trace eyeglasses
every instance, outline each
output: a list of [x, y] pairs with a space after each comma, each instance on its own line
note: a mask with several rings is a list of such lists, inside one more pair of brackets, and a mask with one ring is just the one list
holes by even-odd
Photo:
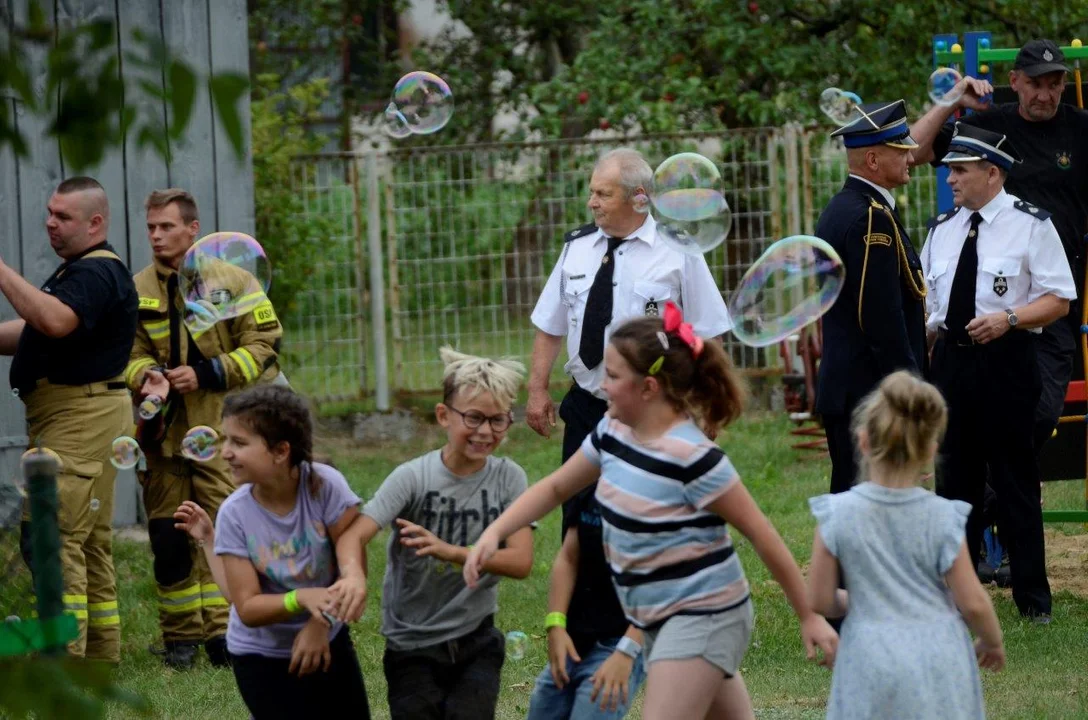
[[456, 409], [451, 406], [446, 406], [451, 410], [455, 412], [461, 416], [465, 425], [470, 429], [476, 429], [480, 427], [484, 421], [488, 421], [493, 431], [497, 433], [505, 432], [509, 428], [513, 421], [509, 413], [489, 417], [477, 411], [472, 410], [466, 413]]

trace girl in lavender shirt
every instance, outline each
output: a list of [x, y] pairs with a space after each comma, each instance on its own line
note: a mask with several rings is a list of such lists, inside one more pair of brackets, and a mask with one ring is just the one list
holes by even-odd
[[[365, 601], [364, 555], [359, 536], [359, 499], [336, 469], [312, 461], [312, 419], [302, 398], [283, 386], [259, 385], [227, 398], [223, 414], [223, 454], [239, 487], [222, 505], [217, 515], [214, 544], [232, 604], [226, 640], [240, 694], [255, 719], [331, 715], [338, 706], [350, 705], [357, 716], [370, 718], [364, 681], [346, 624], [361, 617]], [[192, 512], [179, 508], [179, 526], [197, 524]]]

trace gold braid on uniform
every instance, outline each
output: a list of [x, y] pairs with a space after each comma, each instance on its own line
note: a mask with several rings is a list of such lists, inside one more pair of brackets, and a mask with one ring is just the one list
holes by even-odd
[[[859, 327], [863, 329], [862, 311], [869, 250], [871, 243], [873, 213], [874, 209], [880, 209], [888, 218], [894, 231], [897, 255], [897, 262], [901, 276], [903, 266], [907, 266], [909, 271], [909, 262], [906, 255], [904, 242], [898, 230], [898, 226], [890, 210], [882, 204], [871, 198], [870, 199], [867, 230], [865, 238], [866, 246], [863, 264], [858, 307], [858, 319]], [[906, 275], [908, 288], [913, 296], [921, 300], [927, 297], [927, 289], [925, 285], [923, 272], [919, 270], [916, 276], [908, 271]]]

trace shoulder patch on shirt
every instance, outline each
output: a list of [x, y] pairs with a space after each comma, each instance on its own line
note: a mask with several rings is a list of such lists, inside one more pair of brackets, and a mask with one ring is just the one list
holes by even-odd
[[257, 306], [252, 313], [257, 326], [258, 330], [262, 330], [274, 327], [279, 323], [271, 301], [266, 301]]
[[892, 242], [892, 237], [884, 233], [871, 233], [866, 235], [864, 239], [867, 246], [878, 245], [887, 246], [891, 246]]
[[1016, 209], [1029, 214], [1034, 217], [1040, 220], [1045, 220], [1050, 218], [1051, 214], [1047, 211], [1037, 206], [1022, 200], [1016, 200], [1013, 205]]
[[159, 310], [161, 302], [159, 298], [139, 297], [138, 309], [145, 310]]
[[931, 230], [935, 228], [938, 225], [954, 217], [960, 209], [960, 207], [956, 207], [951, 210], [940, 214], [932, 218], [927, 221], [927, 228]]
[[590, 234], [597, 231], [598, 227], [594, 223], [589, 223], [568, 232], [564, 235], [564, 242], [569, 242], [573, 240]]

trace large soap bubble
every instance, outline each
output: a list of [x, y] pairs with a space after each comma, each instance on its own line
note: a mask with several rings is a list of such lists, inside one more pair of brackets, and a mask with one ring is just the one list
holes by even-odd
[[695, 255], [707, 252], [725, 241], [731, 228], [731, 211], [723, 193], [722, 179], [717, 167], [712, 161], [696, 153], [681, 153], [672, 156], [660, 164], [654, 173], [654, 188], [651, 198], [657, 216], [658, 232], [668, 244], [683, 252]]
[[841, 127], [851, 123], [859, 118], [858, 107], [862, 104], [859, 96], [852, 92], [842, 90], [836, 87], [832, 87], [824, 90], [820, 95], [819, 104], [821, 110], [832, 122]]
[[257, 310], [268, 303], [267, 294], [271, 281], [271, 265], [261, 245], [251, 236], [237, 232], [217, 232], [201, 238], [186, 253], [179, 266], [179, 286], [185, 302], [184, 322], [191, 332], [202, 333], [221, 320], [237, 317]]
[[206, 462], [214, 458], [218, 450], [217, 444], [219, 439], [218, 433], [212, 428], [201, 424], [190, 429], [183, 438], [181, 444], [181, 452], [184, 457], [196, 462]]
[[441, 130], [449, 121], [452, 116], [454, 107], [454, 98], [449, 86], [441, 77], [427, 71], [416, 71], [404, 75], [396, 84], [391, 101], [384, 113], [383, 128], [387, 134], [398, 139], [413, 134], [430, 134]]
[[957, 89], [957, 85], [962, 78], [958, 71], [950, 67], [939, 67], [931, 74], [928, 83], [928, 95], [934, 103], [944, 106], [950, 106], [956, 103], [963, 95], [963, 89]]
[[838, 253], [825, 241], [814, 236], [798, 235], [780, 240], [769, 247], [745, 274], [729, 302], [729, 308], [734, 324], [733, 334], [745, 344], [756, 348], [776, 344], [819, 318], [833, 305], [844, 285], [845, 269]]

